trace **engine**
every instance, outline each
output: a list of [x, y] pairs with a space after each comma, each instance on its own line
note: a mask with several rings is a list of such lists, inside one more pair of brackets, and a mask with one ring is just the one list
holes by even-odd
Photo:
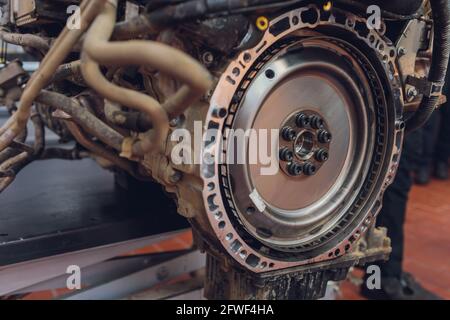
[[[10, 0], [2, 2], [2, 26], [0, 36], [5, 42], [22, 46], [26, 52], [41, 61], [39, 69], [29, 77], [19, 61], [8, 62], [0, 74], [1, 99], [12, 116], [0, 130], [0, 189], [4, 190], [21, 170], [32, 161], [51, 158], [78, 159], [87, 154], [102, 166], [119, 174], [159, 183], [176, 199], [179, 213], [189, 219], [195, 233], [197, 245], [208, 253], [210, 270], [234, 268], [250, 275], [273, 274], [341, 261], [359, 249], [361, 241], [372, 227], [382, 204], [383, 192], [393, 180], [399, 162], [404, 134], [421, 126], [444, 100], [442, 89], [449, 56], [449, 1], [374, 1], [169, 0], [138, 1], [106, 0], [75, 1], [49, 0]], [[52, 130], [64, 141], [77, 141], [75, 150], [46, 150], [44, 128]], [[34, 145], [27, 145], [26, 125], [30, 121], [35, 127]]]

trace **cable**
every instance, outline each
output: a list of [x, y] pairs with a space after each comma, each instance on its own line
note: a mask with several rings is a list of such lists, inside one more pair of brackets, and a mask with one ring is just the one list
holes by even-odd
[[[450, 54], [450, 23], [449, 0], [430, 0], [434, 24], [434, 36], [433, 47], [432, 62], [428, 78], [428, 82], [442, 86], [445, 82]], [[420, 105], [416, 112], [408, 119], [406, 121], [406, 132], [410, 133], [423, 126], [429, 119], [436, 108], [439, 101], [439, 95], [435, 95], [430, 97], [424, 96]]]

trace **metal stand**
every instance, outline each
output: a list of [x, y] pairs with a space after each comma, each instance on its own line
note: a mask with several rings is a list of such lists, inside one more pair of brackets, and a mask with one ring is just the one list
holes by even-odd
[[[11, 187], [0, 196], [0, 204], [2, 208], [0, 215], [0, 296], [16, 295], [50, 289], [66, 288], [67, 268], [73, 264], [81, 268], [83, 287], [98, 288], [93, 291], [76, 292], [72, 298], [122, 298], [122, 294], [133, 293], [149, 288], [158, 277], [151, 275], [156, 265], [161, 262], [170, 271], [168, 275], [191, 271], [204, 265], [205, 258], [193, 253], [164, 254], [157, 256], [143, 256], [113, 259], [132, 251], [168, 239], [188, 230], [189, 226], [188, 222], [177, 214], [175, 204], [163, 192], [159, 186], [150, 184], [137, 184], [131, 190], [117, 189], [113, 175], [99, 168], [91, 159], [72, 163], [69, 171], [65, 161], [36, 162], [25, 169]], [[102, 289], [104, 284], [131, 275], [135, 272], [142, 272], [146, 279], [138, 278], [146, 288], [137, 285], [133, 287], [128, 281], [120, 282], [125, 286], [120, 290], [118, 286], [108, 295]], [[170, 267], [169, 261], [174, 259], [175, 268]]]
[[165, 233], [148, 237], [91, 249], [59, 255], [8, 266], [0, 270], [0, 296], [25, 294], [34, 292], [65, 288], [68, 277], [67, 268], [72, 265], [80, 266], [81, 270], [81, 285], [85, 290], [72, 292], [67, 298], [72, 299], [114, 299], [125, 298], [127, 294], [135, 293], [148, 288], [160, 281], [166, 280], [186, 272], [191, 272], [204, 266], [204, 257], [196, 252], [178, 252], [149, 255], [144, 255], [115, 258], [120, 255], [173, 237], [184, 231]]

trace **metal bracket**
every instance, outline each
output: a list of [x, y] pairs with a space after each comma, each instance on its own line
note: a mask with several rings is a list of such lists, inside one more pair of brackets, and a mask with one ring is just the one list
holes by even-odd
[[412, 86], [416, 88], [419, 94], [421, 94], [429, 98], [432, 97], [439, 97], [442, 95], [444, 84], [444, 82], [432, 82], [425, 78], [417, 78], [412, 76], [408, 76], [406, 82], [407, 84]]

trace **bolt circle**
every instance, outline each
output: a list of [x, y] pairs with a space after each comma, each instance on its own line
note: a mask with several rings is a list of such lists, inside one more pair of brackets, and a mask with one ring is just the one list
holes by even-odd
[[280, 126], [279, 155], [279, 165], [283, 173], [288, 176], [300, 180], [306, 180], [317, 174], [320, 169], [330, 158], [330, 144], [332, 137], [328, 124], [322, 115], [313, 110], [304, 109], [300, 109], [287, 117]]

